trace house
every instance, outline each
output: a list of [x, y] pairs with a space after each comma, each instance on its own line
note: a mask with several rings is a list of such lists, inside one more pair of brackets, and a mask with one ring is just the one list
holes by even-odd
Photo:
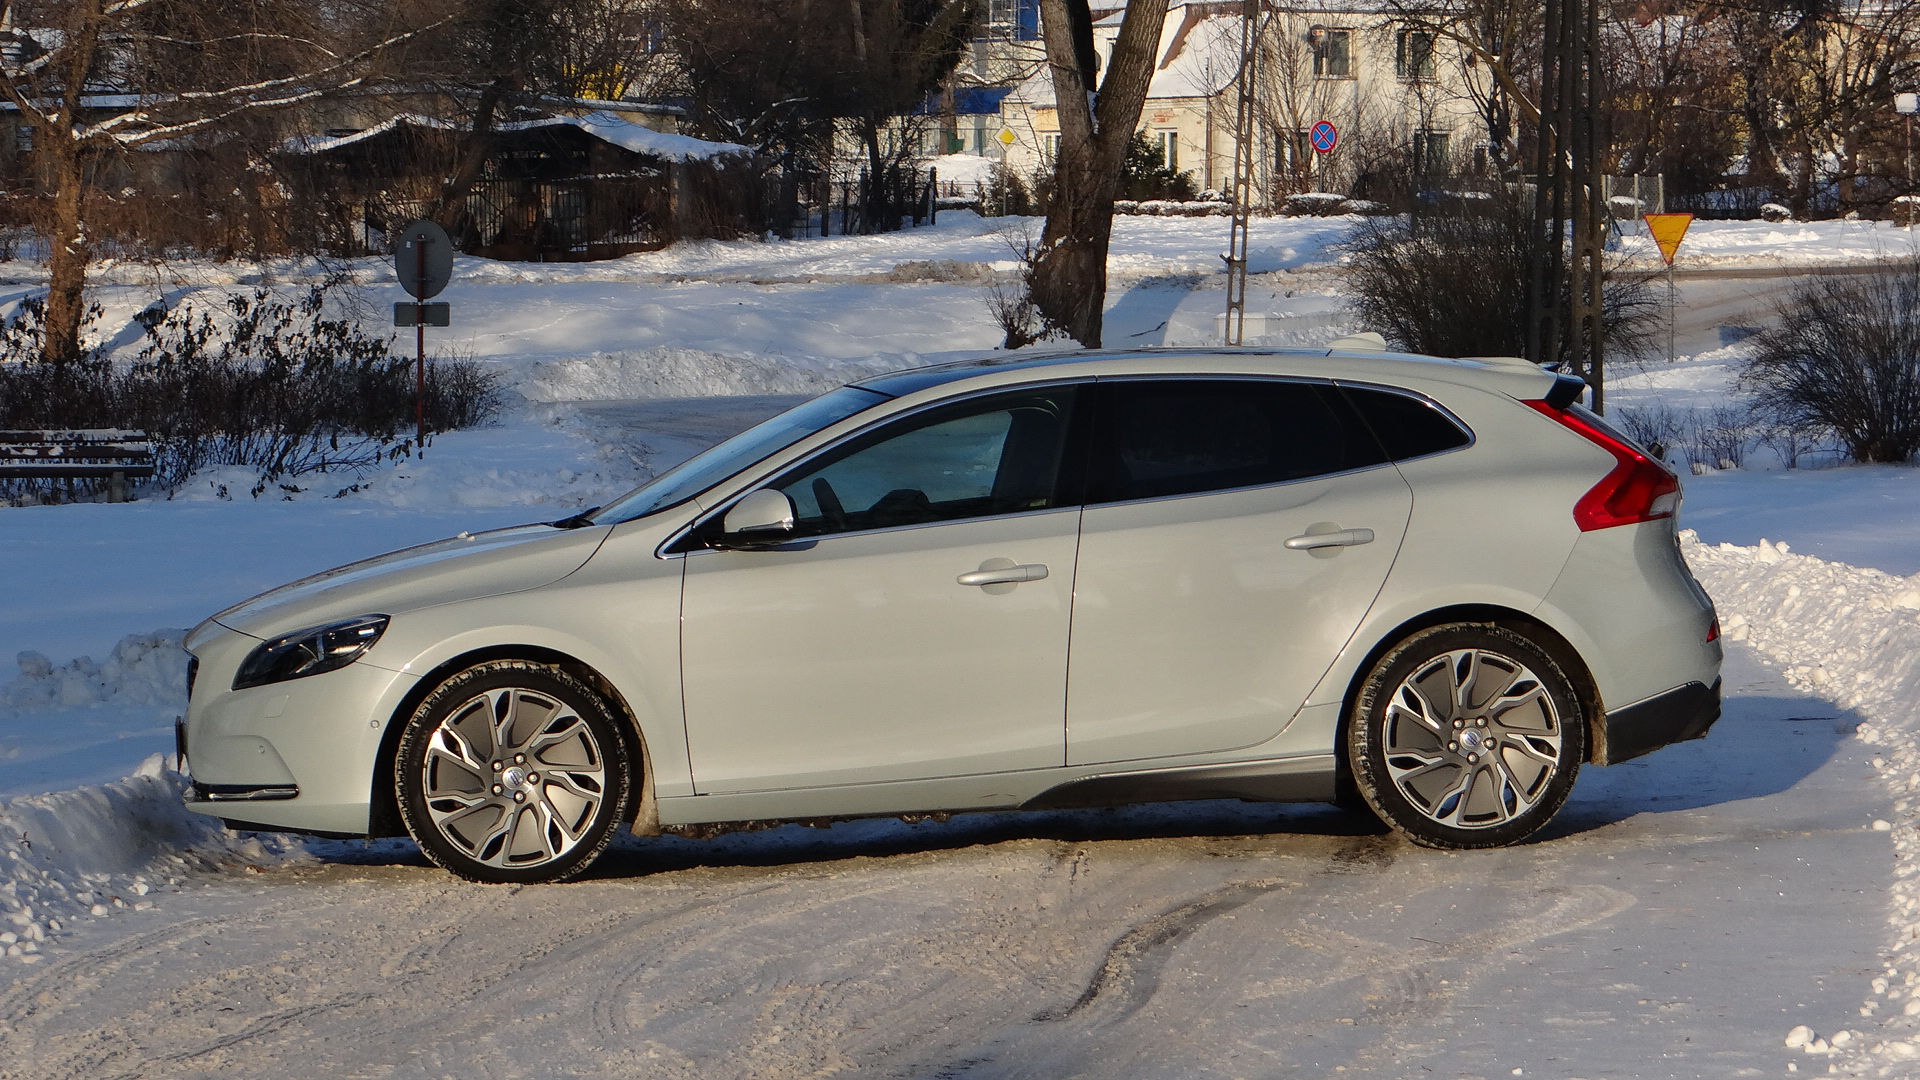
[[[1391, 183], [1420, 183], [1473, 171], [1485, 158], [1475, 90], [1484, 80], [1467, 52], [1426, 27], [1401, 22], [1374, 4], [1265, 5], [1257, 29], [1254, 182], [1257, 201], [1270, 205], [1297, 191], [1326, 190], [1378, 198]], [[1232, 183], [1237, 100], [1243, 51], [1244, 5], [1237, 0], [1173, 0], [1162, 29], [1153, 74], [1140, 124], [1171, 167], [1192, 172], [1199, 188], [1225, 190]], [[1005, 155], [1008, 167], [1029, 173], [1050, 167], [1060, 137], [1051, 79], [1042, 69], [1021, 82], [1003, 101], [1001, 119], [1014, 138]], [[1096, 13], [1095, 38], [1103, 69], [1109, 58], [1125, 9]], [[1315, 151], [1308, 133], [1323, 120], [1333, 125], [1340, 137], [1330, 153]]]

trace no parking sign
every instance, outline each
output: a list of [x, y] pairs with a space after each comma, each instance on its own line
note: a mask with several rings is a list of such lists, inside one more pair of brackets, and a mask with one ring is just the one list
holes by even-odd
[[1321, 154], [1329, 154], [1338, 146], [1339, 134], [1337, 127], [1331, 122], [1323, 120], [1313, 125], [1309, 133], [1310, 142], [1314, 150]]

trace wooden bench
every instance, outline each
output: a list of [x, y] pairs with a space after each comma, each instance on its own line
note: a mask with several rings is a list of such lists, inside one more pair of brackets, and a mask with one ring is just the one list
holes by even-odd
[[151, 478], [155, 473], [153, 445], [145, 431], [112, 429], [0, 431], [0, 479], [107, 479], [109, 502], [128, 501], [128, 480]]

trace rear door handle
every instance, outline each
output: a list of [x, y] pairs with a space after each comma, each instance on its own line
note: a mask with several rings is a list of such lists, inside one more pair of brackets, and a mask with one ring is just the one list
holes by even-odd
[[1019, 564], [991, 569], [983, 569], [958, 575], [956, 579], [959, 584], [967, 586], [982, 586], [1037, 581], [1048, 577], [1050, 569], [1044, 564]]
[[1292, 550], [1311, 550], [1324, 548], [1357, 546], [1372, 542], [1375, 538], [1374, 532], [1367, 528], [1354, 528], [1328, 532], [1308, 534], [1292, 537], [1285, 541], [1285, 547]]

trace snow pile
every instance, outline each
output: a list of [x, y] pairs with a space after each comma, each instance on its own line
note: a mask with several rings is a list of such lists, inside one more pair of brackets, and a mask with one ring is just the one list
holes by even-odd
[[918, 356], [853, 360], [725, 354], [672, 346], [662, 346], [648, 349], [555, 360], [536, 364], [516, 388], [528, 399], [541, 402], [748, 395], [816, 394], [917, 363]]
[[1872, 981], [1873, 994], [1859, 1010], [1862, 1017], [1884, 1016], [1873, 1036], [1845, 1030], [1823, 1039], [1804, 1027], [1787, 1034], [1787, 1045], [1812, 1054], [1849, 1054], [1863, 1070], [1877, 1067], [1879, 1075], [1909, 1074], [1901, 1063], [1920, 1058], [1920, 575], [1909, 578], [1791, 553], [1786, 544], [1762, 540], [1753, 547], [1701, 544], [1692, 529], [1681, 533], [1683, 550], [1696, 576], [1714, 598], [1726, 639], [1744, 642], [1781, 664], [1789, 682], [1868, 718], [1857, 731], [1861, 740], [1886, 748], [1872, 763], [1897, 793], [1894, 822], [1874, 821], [1869, 827], [1890, 831], [1897, 859], [1891, 909], [1895, 936], [1883, 974]]
[[169, 629], [125, 636], [117, 644], [104, 664], [83, 656], [59, 666], [37, 651], [18, 654], [19, 675], [0, 689], [0, 711], [23, 712], [111, 704], [152, 705], [177, 711], [185, 708], [188, 655], [182, 647], [185, 630]]
[[232, 833], [213, 819], [187, 811], [182, 802], [185, 782], [154, 754], [129, 778], [109, 784], [0, 801], [0, 955], [28, 964], [39, 962], [44, 944], [67, 933], [75, 920], [151, 909], [189, 873], [239, 869], [297, 860], [305, 853], [295, 840]]

